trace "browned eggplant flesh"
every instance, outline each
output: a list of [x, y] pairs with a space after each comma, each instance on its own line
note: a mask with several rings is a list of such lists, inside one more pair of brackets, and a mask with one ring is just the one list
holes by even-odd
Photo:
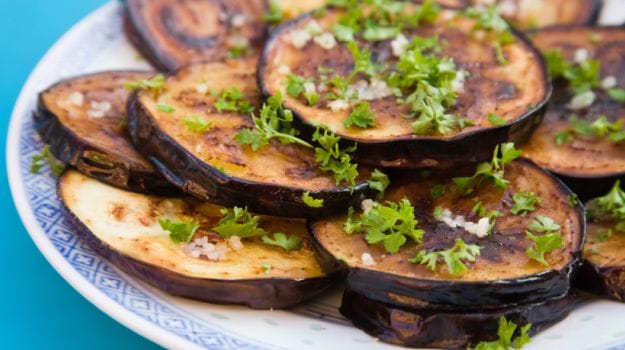
[[[329, 286], [333, 280], [321, 268], [311, 247], [311, 240], [303, 220], [272, 217], [261, 217], [257, 219], [258, 227], [267, 231], [271, 238], [278, 239], [275, 233], [283, 233], [290, 241], [297, 240], [300, 247], [287, 251], [281, 247], [267, 244], [260, 237], [242, 238], [236, 234], [245, 235], [245, 227], [226, 238], [212, 230], [224, 216], [222, 207], [188, 198], [159, 197], [129, 192], [111, 187], [70, 169], [59, 179], [58, 192], [71, 224], [75, 227], [77, 234], [99, 253], [124, 271], [168, 293], [215, 303], [242, 304], [259, 309], [288, 307], [314, 296]], [[188, 242], [174, 243], [168, 231], [163, 229], [162, 220], [168, 220], [177, 225], [198, 225]]]
[[357, 155], [358, 161], [376, 166], [417, 168], [428, 167], [448, 168], [459, 164], [486, 160], [496, 144], [510, 140], [517, 142], [527, 139], [541, 116], [541, 111], [550, 94], [550, 86], [542, 58], [529, 42], [500, 19], [501, 29], [480, 29], [477, 12], [446, 9], [432, 10], [433, 6], [429, 1], [427, 7], [434, 14], [421, 19], [418, 24], [398, 24], [411, 22], [398, 13], [409, 17], [425, 11], [426, 5], [419, 6], [406, 3], [400, 11], [382, 16], [392, 18], [397, 27], [383, 29], [363, 29], [369, 19], [376, 20], [379, 9], [374, 5], [359, 7], [361, 29], [357, 30], [345, 24], [354, 14], [342, 8], [329, 8], [322, 17], [303, 16], [283, 24], [274, 31], [263, 51], [258, 73], [262, 91], [266, 95], [282, 94], [285, 107], [292, 110], [304, 126], [324, 125], [341, 137], [358, 143]]
[[[244, 205], [256, 212], [265, 214], [295, 217], [323, 216], [344, 210], [358, 201], [361, 194], [370, 191], [367, 184], [368, 170], [358, 167], [360, 174], [353, 187], [345, 180], [338, 184], [332, 173], [319, 170], [313, 149], [298, 143], [285, 144], [275, 139], [257, 149], [240, 141], [238, 136], [256, 128], [251, 115], [258, 116], [266, 112], [259, 111], [260, 100], [255, 81], [256, 62], [252, 60], [237, 60], [224, 63], [195, 64], [166, 79], [161, 91], [156, 94], [149, 90], [143, 90], [133, 98], [129, 107], [129, 127], [137, 148], [153, 161], [169, 180], [183, 190], [201, 199], [227, 206]], [[316, 200], [323, 200], [322, 204], [312, 207], [305, 203], [303, 199], [305, 193]]]
[[164, 71], [174, 71], [192, 62], [205, 61], [217, 61], [222, 59], [253, 55], [257, 53], [265, 38], [266, 26], [263, 17], [265, 6], [265, 0], [124, 0], [126, 14], [125, 29], [128, 37], [142, 54], [157, 68]]
[[[413, 174], [393, 178], [383, 202], [363, 201], [362, 212], [309, 222], [309, 227], [315, 238], [325, 266], [333, 267], [336, 260], [348, 269], [346, 281], [348, 288], [371, 299], [403, 307], [463, 310], [481, 310], [542, 301], [567, 295], [570, 289], [570, 278], [581, 262], [581, 247], [584, 241], [585, 225], [582, 204], [570, 201], [571, 192], [555, 178], [527, 160], [519, 159], [507, 165], [504, 176], [509, 185], [504, 189], [487, 182], [476, 188], [468, 195], [455, 184], [472, 172], [462, 171], [432, 173], [425, 177]], [[535, 256], [536, 251], [543, 251], [543, 256]], [[406, 230], [406, 225], [420, 232]], [[412, 211], [415, 219], [409, 218]]]
[[625, 302], [625, 226], [624, 222], [625, 204], [625, 195], [618, 181], [607, 195], [590, 200], [586, 204], [588, 221], [587, 238], [584, 248], [584, 264], [576, 277], [575, 284], [583, 289], [605, 296], [618, 301]]
[[372, 300], [352, 291], [348, 290], [344, 293], [340, 310], [342, 314], [352, 321], [354, 325], [374, 337], [386, 342], [407, 347], [428, 348], [466, 348], [481, 342], [498, 340], [498, 331], [500, 319], [504, 317], [506, 321], [514, 323], [518, 328], [514, 336], [519, 336], [524, 325], [531, 324], [527, 334], [535, 334], [561, 320], [567, 316], [575, 304], [575, 298], [571, 295], [536, 303], [484, 311], [462, 312], [421, 309], [405, 309]]
[[56, 158], [85, 174], [121, 188], [142, 192], [174, 192], [175, 188], [168, 183], [149, 161], [136, 151], [131, 142], [127, 130], [126, 106], [130, 91], [124, 88], [125, 83], [149, 78], [154, 73], [125, 71], [111, 71], [76, 77], [59, 82], [40, 93], [37, 108], [34, 114], [35, 127]]
[[[622, 127], [625, 120], [625, 61], [623, 57], [625, 53], [625, 29], [619, 28], [566, 27], [543, 29], [535, 33], [534, 42], [548, 58], [554, 71], [554, 95], [548, 106], [544, 121], [538, 128], [524, 149], [525, 155], [541, 166], [563, 177], [580, 196], [589, 199], [607, 192], [616, 179], [625, 176], [625, 143], [622, 139], [625, 135]], [[567, 79], [566, 75], [574, 78]]]

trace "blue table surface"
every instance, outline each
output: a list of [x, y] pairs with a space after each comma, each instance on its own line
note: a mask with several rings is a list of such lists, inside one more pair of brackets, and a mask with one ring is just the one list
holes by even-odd
[[[0, 283], [0, 349], [150, 349], [158, 347], [107, 316], [76, 292], [47, 262], [35, 247], [19, 219], [10, 195], [6, 171], [0, 171], [0, 217], [3, 247], [0, 257], [0, 267], [3, 279]], [[18, 1], [2, 0], [0, 4], [0, 12], [3, 18], [0, 22], [0, 46], [3, 50], [0, 60], [0, 131], [2, 148], [2, 169], [6, 168], [5, 146], [9, 120], [17, 95], [31, 70], [50, 46], [75, 23], [92, 11], [107, 2], [103, 0], [28, 0]]]

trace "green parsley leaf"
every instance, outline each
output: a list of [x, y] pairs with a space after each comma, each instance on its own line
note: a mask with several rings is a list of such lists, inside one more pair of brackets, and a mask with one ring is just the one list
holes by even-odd
[[571, 137], [580, 136], [585, 137], [598, 138], [609, 137], [610, 140], [615, 143], [621, 142], [625, 140], [625, 132], [622, 121], [620, 120], [610, 123], [605, 116], [601, 116], [592, 122], [584, 119], [578, 119], [577, 115], [572, 115], [569, 121], [571, 126], [555, 135], [556, 136], [555, 141], [558, 146], [569, 141]]
[[472, 29], [473, 32], [480, 30], [496, 34], [492, 45], [495, 51], [496, 58], [500, 64], [507, 64], [508, 62], [505, 57], [503, 47], [508, 44], [513, 43], [517, 40], [512, 33], [509, 25], [499, 14], [497, 6], [489, 6], [486, 10], [479, 10], [470, 8], [465, 11], [465, 16], [476, 20], [476, 21]]
[[302, 194], [302, 201], [309, 207], [314, 208], [318, 208], [323, 207], [324, 201], [323, 199], [316, 199], [311, 196], [309, 191], [307, 191]]
[[213, 105], [217, 112], [221, 112], [225, 111], [230, 112], [234, 112], [244, 114], [250, 113], [254, 111], [254, 106], [250, 103], [245, 94], [235, 87], [231, 87], [233, 88], [221, 90], [218, 94], [218, 98]]
[[552, 80], [563, 78], [568, 81], [571, 91], [576, 95], [580, 94], [600, 86], [600, 62], [593, 59], [587, 59], [581, 62], [573, 64], [567, 61], [561, 51], [556, 49], [548, 51], [544, 54]]
[[508, 182], [504, 177], [504, 172], [505, 166], [520, 156], [523, 152], [516, 149], [513, 143], [503, 143], [496, 146], [490, 163], [488, 162], [480, 163], [476, 168], [474, 175], [470, 177], [457, 177], [452, 179], [453, 183], [462, 194], [468, 195], [474, 192], [475, 188], [481, 186], [482, 184], [489, 183], [500, 189], [504, 189], [508, 187]]
[[369, 128], [375, 126], [375, 121], [377, 117], [371, 110], [369, 103], [365, 101], [361, 101], [354, 107], [348, 118], [344, 120], [344, 125], [347, 129], [352, 126], [355, 126], [359, 128]]
[[171, 113], [175, 111], [176, 110], [174, 107], [166, 105], [160, 104], [158, 104], [157, 107], [158, 110], [168, 113]]
[[568, 195], [566, 199], [568, 207], [575, 207], [579, 204], [579, 200], [577, 194], [573, 193], [569, 195]]
[[534, 193], [526, 191], [517, 192], [513, 195], [514, 205], [511, 209], [511, 212], [516, 215], [523, 215], [523, 216], [536, 209], [536, 205], [542, 203], [542, 198]]
[[263, 263], [262, 262], [261, 267], [266, 275], [270, 274], [272, 270], [272, 265], [267, 263]]
[[142, 79], [137, 81], [124, 83], [124, 88], [132, 91], [140, 89], [145, 89], [149, 90], [156, 95], [161, 92], [164, 87], [165, 81], [165, 76], [162, 74], [158, 74], [153, 77], [149, 79]]
[[489, 113], [487, 118], [490, 124], [495, 126], [499, 126], [503, 125], [507, 123], [505, 119], [492, 113]]
[[378, 191], [377, 198], [379, 200], [383, 198], [385, 193], [386, 188], [390, 185], [390, 181], [387, 175], [378, 169], [374, 169], [369, 178], [368, 183], [369, 187], [377, 191]]
[[268, 235], [262, 236], [262, 241], [266, 244], [280, 247], [287, 251], [291, 251], [300, 249], [302, 244], [301, 239], [297, 236], [293, 235], [287, 237], [287, 235], [283, 233], [274, 233], [272, 238]]
[[430, 192], [433, 199], [435, 199], [439, 198], [444, 195], [445, 191], [445, 186], [441, 184], [438, 184], [432, 187]]
[[45, 161], [50, 169], [51, 173], [57, 178], [63, 171], [66, 166], [61, 162], [54, 158], [50, 150], [49, 145], [45, 145], [42, 149], [41, 153], [32, 157], [31, 160], [31, 173], [35, 174], [39, 172], [43, 167]]
[[183, 122], [188, 129], [193, 132], [203, 134], [210, 130], [213, 124], [207, 121], [203, 118], [199, 116], [195, 115], [184, 118]]
[[[552, 218], [545, 216], [537, 216], [531, 224], [527, 228], [526, 237], [535, 242], [534, 245], [526, 250], [526, 255], [530, 258], [546, 266], [550, 265], [543, 256], [557, 249], [562, 248], [564, 244], [562, 236], [560, 232], [561, 226], [555, 222]], [[535, 235], [531, 231], [543, 233], [541, 236]]]
[[350, 82], [356, 75], [360, 73], [370, 77], [374, 76], [376, 72], [376, 68], [371, 59], [371, 53], [368, 49], [364, 48], [360, 48], [356, 42], [352, 41], [347, 43], [347, 47], [351, 54], [354, 62], [354, 67], [348, 78]]
[[396, 27], [385, 27], [373, 25], [368, 25], [365, 29], [362, 34], [364, 39], [370, 41], [381, 41], [393, 38], [397, 36], [400, 32], [400, 28]]
[[227, 209], [222, 209], [221, 212], [223, 216], [218, 223], [212, 230], [216, 232], [223, 237], [238, 236], [242, 238], [247, 238], [267, 235], [267, 232], [263, 229], [258, 227], [260, 216], [251, 215], [246, 208], [235, 207], [231, 210]]
[[605, 242], [609, 240], [612, 236], [613, 232], [611, 229], [609, 229], [606, 231], [597, 232], [596, 235], [599, 242]]
[[625, 89], [621, 88], [614, 88], [607, 90], [608, 95], [615, 101], [620, 102], [625, 102]]
[[292, 125], [293, 119], [293, 115], [291, 111], [283, 108], [281, 95], [279, 92], [274, 95], [269, 97], [262, 107], [259, 116], [252, 114], [252, 119], [255, 126], [255, 130], [243, 129], [233, 138], [238, 142], [244, 145], [250, 145], [253, 150], [257, 150], [267, 144], [271, 138], [275, 138], [284, 144], [295, 143], [310, 148], [314, 148], [311, 144], [297, 137], [298, 132]]
[[333, 25], [332, 30], [333, 35], [335, 36], [338, 41], [343, 42], [350, 42], [354, 41], [354, 32], [353, 28], [338, 23]]
[[620, 180], [617, 180], [611, 189], [606, 195], [592, 199], [586, 205], [586, 209], [589, 215], [594, 218], [597, 217], [617, 221], [625, 221], [625, 193], [620, 186]]
[[318, 143], [321, 147], [315, 147], [315, 159], [321, 170], [328, 171], [333, 173], [337, 185], [345, 181], [354, 186], [355, 180], [358, 175], [357, 164], [352, 163], [349, 153], [353, 152], [357, 148], [354, 146], [341, 150], [339, 146], [340, 138], [336, 135], [325, 128], [318, 126], [312, 138], [313, 141]]
[[[497, 340], [488, 342], [484, 341], [477, 344], [473, 350], [507, 350], [511, 348], [516, 349], [520, 349], [530, 342], [529, 331], [532, 326], [530, 322], [524, 326], [517, 332], [518, 326], [513, 322], [508, 320], [503, 316], [499, 319], [498, 338]], [[518, 333], [518, 336], [513, 340], [514, 333]]]
[[173, 221], [169, 219], [159, 219], [159, 223], [162, 229], [169, 232], [169, 236], [171, 240], [175, 243], [179, 243], [183, 242], [186, 243], [190, 242], [194, 234], [200, 226], [198, 220], [191, 220]]
[[447, 266], [447, 269], [450, 275], [457, 277], [461, 275], [469, 269], [465, 264], [465, 262], [475, 262], [477, 256], [479, 256], [481, 248], [477, 245], [467, 244], [461, 239], [456, 239], [454, 246], [446, 250], [432, 251], [428, 253], [424, 250], [419, 251], [416, 257], [409, 260], [409, 263], [426, 265], [431, 271], [436, 270], [439, 258], [442, 258]]
[[363, 213], [356, 219], [353, 218], [353, 209], [349, 210], [348, 219], [345, 223], [344, 228], [346, 233], [351, 234], [358, 232], [365, 233], [365, 239], [370, 245], [381, 243], [389, 253], [397, 253], [401, 247], [406, 243], [407, 238], [411, 238], [414, 242], [420, 243], [424, 234], [423, 230], [417, 228], [418, 222], [414, 214], [414, 209], [409, 200], [405, 198], [398, 203], [392, 202], [386, 202], [385, 204], [375, 203], [367, 213]]
[[281, 5], [279, 0], [270, 0], [268, 4], [268, 10], [264, 13], [263, 17], [264, 21], [268, 23], [273, 25], [281, 23], [284, 19], [284, 14], [282, 10]]

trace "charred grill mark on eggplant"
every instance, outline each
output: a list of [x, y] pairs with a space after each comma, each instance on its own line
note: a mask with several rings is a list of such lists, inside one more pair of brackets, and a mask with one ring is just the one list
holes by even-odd
[[[488, 210], [500, 210], [504, 217], [497, 218], [492, 234], [481, 239], [460, 228], [451, 228], [433, 218], [432, 213], [435, 205], [451, 209], [453, 214], [464, 215], [469, 222], [479, 219], [470, 211], [476, 203], [472, 196], [462, 197], [448, 189], [434, 204], [430, 192], [433, 185], [443, 183], [452, 176], [462, 176], [467, 172], [460, 169], [450, 172], [434, 172], [429, 179], [419, 179], [413, 174], [396, 174], [384, 200], [397, 201], [406, 196], [413, 204], [420, 227], [426, 232], [420, 245], [410, 242], [396, 254], [389, 254], [379, 245], [368, 245], [361, 234], [346, 235], [343, 226], [347, 217], [341, 216], [309, 222], [309, 227], [316, 239], [322, 262], [333, 269], [339, 260], [347, 269], [347, 286], [371, 299], [406, 307], [463, 310], [487, 309], [540, 301], [566, 295], [570, 290], [570, 278], [581, 263], [581, 250], [585, 235], [585, 224], [582, 206], [568, 207], [567, 198], [571, 193], [561, 182], [528, 160], [517, 160], [506, 167], [506, 177], [511, 183], [504, 193], [488, 185], [475, 194]], [[454, 278], [444, 270], [430, 271], [425, 266], [408, 263], [420, 250], [448, 249], [457, 238], [461, 238], [468, 244], [478, 244], [481, 248], [481, 254], [471, 268], [460, 277]], [[550, 266], [545, 267], [530, 260], [524, 253], [531, 243], [525, 236], [525, 229], [536, 215], [547, 215], [562, 225], [563, 248], [550, 255]], [[510, 198], [517, 191], [531, 191], [542, 197], [543, 201], [539, 208], [530, 215], [523, 217], [511, 214]], [[369, 253], [377, 264], [371, 266], [364, 264], [361, 259], [362, 253]]]
[[[433, 25], [423, 24], [411, 33], [426, 37], [437, 34], [446, 43], [443, 50], [446, 55], [454, 59], [458, 69], [468, 70], [470, 76], [465, 80], [464, 93], [460, 93], [456, 105], [448, 111], [470, 119], [477, 124], [445, 135], [415, 135], [411, 126], [412, 120], [400, 117], [407, 112], [407, 106], [398, 104], [392, 96], [368, 102], [377, 117], [375, 127], [366, 129], [345, 128], [343, 121], [350, 113], [346, 110], [333, 112], [325, 106], [326, 101], [322, 100], [314, 106], [308, 106], [301, 100], [286, 95], [284, 83], [287, 77], [282, 67], [290, 67], [290, 72], [304, 77], [319, 76], [316, 68], [323, 66], [343, 75], [349, 74], [354, 66], [349, 52], [342, 44], [328, 51], [311, 42], [299, 50], [286, 40], [290, 32], [303, 28], [312, 20], [312, 16], [303, 16], [282, 25], [274, 31], [263, 51], [258, 72], [261, 89], [264, 95], [270, 95], [278, 91], [283, 91], [285, 106], [293, 110], [304, 128], [310, 128], [315, 122], [327, 125], [344, 139], [357, 142], [358, 146], [355, 156], [359, 162], [376, 166], [412, 168], [436, 167], [443, 168], [485, 160], [496, 144], [507, 141], [522, 142], [529, 137], [542, 116], [545, 104], [551, 93], [551, 88], [542, 57], [522, 34], [515, 32], [516, 43], [507, 45], [506, 54], [512, 63], [508, 65], [499, 65], [490, 42], [482, 43], [470, 37], [471, 21], [458, 16], [454, 26], [441, 19]], [[390, 44], [388, 40], [370, 45], [373, 57], [385, 60], [390, 59]], [[334, 23], [342, 12], [337, 9], [330, 9], [323, 18], [314, 19], [324, 27]], [[487, 121], [489, 111], [498, 114], [508, 122], [502, 126], [494, 126]]]
[[[335, 273], [323, 273], [311, 249], [310, 237], [302, 220], [271, 217], [261, 217], [261, 224], [268, 230], [296, 235], [302, 239], [303, 243], [301, 250], [287, 252], [253, 240], [245, 242], [240, 251], [232, 250], [222, 260], [214, 261], [192, 257], [183, 252], [179, 245], [172, 242], [165, 231], [160, 228], [158, 221], [162, 215], [190, 215], [201, 218], [202, 225], [210, 226], [219, 220], [219, 207], [188, 198], [169, 198], [148, 196], [112, 188], [69, 169], [59, 178], [58, 193], [69, 221], [74, 227], [78, 235], [98, 253], [126, 272], [170, 294], [216, 303], [231, 304], [242, 304], [256, 309], [283, 308], [292, 306], [313, 297], [333, 284]], [[212, 241], [224, 239], [213, 233]], [[195, 234], [210, 235], [210, 231]], [[98, 198], [95, 204], [91, 198]]]
[[[556, 135], [570, 126], [569, 119], [572, 114], [583, 120], [594, 121], [604, 114], [609, 122], [625, 121], [625, 104], [612, 100], [603, 89], [593, 89], [597, 99], [589, 108], [578, 111], [572, 111], [566, 108], [572, 97], [566, 81], [554, 81], [554, 95], [547, 108], [544, 120], [524, 148], [526, 156], [545, 168], [561, 177], [581, 198], [588, 199], [607, 192], [615, 180], [625, 178], [625, 143], [614, 143], [607, 137], [600, 138], [576, 137], [565, 145], [556, 145], [555, 141]], [[625, 87], [625, 49], [623, 45], [625, 38], [625, 29], [614, 27], [587, 27], [570, 26], [550, 28], [538, 31], [534, 39], [537, 46], [544, 52], [555, 49], [561, 50], [567, 59], [572, 60], [578, 48], [588, 50], [589, 54], [601, 63], [601, 78], [612, 76], [617, 80], [616, 87]], [[597, 35], [598, 41], [593, 43], [591, 39], [591, 35]]]
[[[136, 151], [132, 145], [125, 124], [127, 100], [130, 92], [122, 87], [125, 82], [149, 78], [152, 72], [113, 71], [93, 74], [68, 79], [57, 83], [40, 93], [37, 108], [33, 115], [35, 127], [56, 158], [86, 174], [118, 187], [134, 191], [145, 192], [170, 193], [176, 192], [175, 188], [168, 183], [149, 161]], [[104, 104], [104, 109], [93, 109], [99, 104]]]
[[262, 18], [266, 5], [264, 0], [229, 1], [219, 0], [130, 0], [125, 2], [126, 15], [124, 27], [128, 37], [148, 60], [157, 68], [166, 71], [174, 71], [189, 63], [201, 61], [217, 61], [229, 57], [231, 48], [240, 45], [239, 41], [249, 41], [246, 56], [258, 51], [264, 40], [266, 32], [266, 26]]
[[[362, 194], [369, 191], [366, 181], [369, 172], [365, 167], [358, 168], [361, 174], [353, 190], [346, 184], [336, 185], [334, 178], [318, 169], [313, 150], [296, 144], [282, 144], [276, 140], [256, 151], [232, 139], [241, 129], [254, 127], [250, 115], [235, 113], [219, 113], [212, 108], [216, 98], [208, 93], [198, 93], [193, 87], [205, 78], [209, 91], [219, 91], [236, 87], [258, 106], [258, 91], [255, 84], [255, 60], [193, 65], [180, 71], [167, 79], [164, 92], [155, 100], [150, 92], [140, 93], [132, 98], [129, 107], [129, 128], [135, 144], [146, 156], [152, 160], [171, 182], [184, 191], [201, 199], [227, 206], [244, 205], [259, 213], [295, 217], [314, 217], [331, 215], [356, 203]], [[184, 118], [189, 115], [198, 115], [212, 123], [212, 128], [203, 134], [190, 133], [184, 124]], [[315, 198], [325, 200], [321, 208], [311, 208], [300, 199], [307, 190]], [[177, 108], [175, 113], [159, 112], [157, 106], [160, 102]]]

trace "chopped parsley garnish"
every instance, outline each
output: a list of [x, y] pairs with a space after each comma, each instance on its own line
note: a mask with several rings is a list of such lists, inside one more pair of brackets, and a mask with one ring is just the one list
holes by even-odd
[[358, 74], [363, 74], [367, 76], [367, 77], [371, 77], [375, 75], [377, 70], [375, 65], [372, 61], [371, 57], [371, 53], [368, 49], [359, 47], [357, 43], [355, 41], [349, 42], [346, 45], [351, 54], [354, 61], [354, 67], [347, 80], [350, 81]]
[[264, 13], [263, 17], [264, 21], [270, 24], [277, 24], [281, 23], [284, 19], [284, 14], [281, 7], [279, 0], [269, 0], [268, 7], [267, 11]]
[[240, 41], [242, 42], [233, 43], [229, 44], [231, 45], [228, 49], [228, 57], [233, 59], [240, 58], [246, 55], [247, 55], [249, 48], [249, 43], [244, 41]]
[[354, 126], [361, 128], [369, 128], [375, 126], [376, 115], [371, 111], [369, 103], [364, 101], [361, 101], [354, 107], [348, 118], [344, 120], [344, 126], [348, 128]]
[[536, 205], [542, 203], [542, 198], [534, 193], [527, 191], [522, 191], [520, 192], [516, 192], [513, 196], [514, 204], [511, 209], [511, 213], [518, 215], [525, 215], [535, 210], [536, 209]]
[[488, 232], [490, 233], [496, 222], [495, 218], [501, 217], [502, 215], [501, 211], [496, 210], [492, 210], [488, 212], [481, 201], [478, 201], [475, 206], [470, 210], [481, 218], [487, 218], [489, 221], [489, 228]]
[[270, 274], [272, 270], [272, 265], [267, 263], [263, 263], [262, 262], [261, 267], [263, 270], [264, 274]]
[[332, 32], [336, 39], [341, 42], [350, 42], [354, 41], [354, 32], [353, 28], [337, 23], [338, 24], [334, 24], [332, 28]]
[[63, 163], [54, 158], [50, 150], [49, 145], [45, 145], [42, 149], [41, 153], [32, 157], [31, 160], [31, 173], [35, 174], [40, 172], [44, 165], [44, 161], [48, 166], [52, 174], [57, 177], [61, 174], [65, 167]]
[[233, 88], [222, 90], [216, 94], [218, 97], [213, 106], [219, 112], [227, 111], [228, 112], [234, 112], [244, 114], [250, 113], [254, 111], [254, 106], [250, 103], [245, 94], [235, 87], [231, 87]]
[[274, 233], [273, 238], [268, 235], [262, 236], [262, 240], [265, 244], [275, 246], [282, 247], [286, 252], [300, 249], [302, 244], [301, 239], [297, 236], [293, 235], [287, 237], [287, 235], [283, 233]]
[[621, 142], [625, 140], [625, 132], [622, 121], [620, 120], [610, 123], [605, 116], [601, 116], [594, 121], [590, 121], [582, 119], [578, 119], [577, 115], [572, 115], [569, 121], [570, 126], [564, 130], [558, 132], [555, 136], [554, 142], [558, 145], [562, 145], [567, 143], [574, 137], [580, 136], [594, 138], [598, 139], [606, 137], [615, 143]]
[[312, 140], [317, 143], [321, 147], [315, 147], [315, 159], [321, 170], [331, 172], [334, 174], [335, 181], [337, 185], [345, 181], [354, 186], [355, 180], [358, 175], [357, 164], [352, 163], [350, 153], [356, 149], [355, 145], [347, 148], [341, 149], [339, 145], [340, 138], [326, 128], [318, 127], [313, 135]]
[[454, 246], [446, 250], [432, 251], [428, 253], [424, 250], [419, 251], [416, 257], [409, 260], [409, 263], [426, 265], [431, 271], [435, 271], [440, 258], [442, 258], [447, 266], [447, 270], [449, 274], [456, 277], [461, 275], [468, 270], [468, 268], [465, 263], [468, 262], [475, 262], [477, 256], [479, 256], [481, 248], [477, 245], [471, 244], [467, 244], [461, 239], [456, 239]]
[[163, 112], [170, 113], [174, 112], [176, 110], [174, 107], [166, 105], [160, 104], [158, 104], [157, 107], [157, 109]]
[[600, 86], [600, 62], [593, 59], [586, 59], [578, 63], [571, 63], [566, 60], [560, 50], [555, 49], [545, 52], [544, 56], [552, 79], [557, 79], [562, 78], [566, 79], [573, 94], [578, 95], [592, 89]]
[[457, 129], [461, 129], [472, 124], [471, 120], [447, 113], [446, 109], [455, 104], [457, 95], [453, 89], [452, 84], [458, 74], [463, 74], [456, 71], [456, 67], [452, 59], [438, 56], [441, 49], [437, 37], [424, 38], [414, 37], [407, 49], [399, 58], [394, 71], [390, 73], [387, 81], [389, 85], [402, 91], [410, 91], [409, 95], [401, 99], [412, 108], [409, 116], [418, 118], [411, 124], [416, 134], [429, 134], [434, 133], [447, 134]]
[[200, 116], [195, 115], [184, 118], [183, 122], [188, 129], [193, 132], [203, 134], [210, 130], [213, 124]]
[[[518, 325], [502, 316], [499, 320], [499, 326], [497, 334], [499, 338], [497, 340], [488, 342], [484, 341], [477, 344], [473, 350], [507, 350], [511, 348], [516, 349], [520, 349], [522, 348], [531, 341], [529, 334], [532, 324], [529, 323], [522, 327], [517, 331]], [[517, 336], [513, 339], [516, 332]]]
[[296, 143], [309, 148], [314, 148], [311, 144], [297, 137], [297, 130], [291, 125], [293, 120], [293, 115], [291, 111], [283, 108], [281, 95], [279, 92], [268, 98], [262, 107], [259, 116], [252, 114], [252, 117], [255, 127], [254, 129], [242, 129], [233, 139], [244, 145], [250, 145], [254, 151], [268, 144], [270, 139], [275, 138], [281, 142], [286, 144], [291, 143]]
[[578, 194], [573, 193], [569, 195], [568, 195], [566, 199], [568, 207], [574, 207], [578, 205], [579, 203], [579, 199], [577, 195]]
[[159, 223], [162, 229], [169, 232], [169, 236], [171, 240], [175, 243], [179, 243], [183, 242], [186, 243], [190, 242], [194, 234], [200, 226], [198, 220], [187, 220], [173, 221], [169, 219], [159, 219]]
[[586, 205], [587, 214], [591, 220], [598, 219], [605, 219], [617, 222], [615, 228], [620, 231], [625, 231], [625, 193], [620, 186], [620, 180], [617, 180], [611, 189], [606, 195], [592, 199]]
[[164, 87], [165, 81], [165, 76], [162, 74], [158, 74], [153, 77], [149, 79], [142, 79], [137, 81], [124, 83], [124, 88], [131, 90], [146, 89], [150, 91], [155, 94], [160, 93]]
[[[549, 265], [544, 256], [549, 253], [557, 249], [562, 248], [564, 244], [562, 236], [560, 232], [561, 226], [555, 222], [552, 218], [545, 216], [537, 216], [531, 224], [527, 228], [526, 233], [526, 237], [534, 242], [534, 245], [526, 250], [526, 255], [530, 258], [540, 263], [545, 266]], [[544, 234], [542, 235], [536, 235], [532, 232]]]
[[397, 253], [410, 237], [414, 242], [420, 243], [424, 234], [424, 230], [417, 228], [418, 222], [414, 214], [414, 209], [409, 200], [405, 198], [398, 203], [392, 202], [387, 202], [384, 204], [374, 203], [368, 212], [360, 214], [359, 217], [355, 218], [353, 209], [350, 208], [347, 220], [344, 225], [345, 232], [348, 234], [359, 233], [365, 233], [364, 237], [367, 243], [372, 245], [374, 244], [383, 243], [384, 248], [390, 253]]
[[625, 89], [621, 88], [613, 88], [607, 90], [608, 95], [615, 101], [620, 102], [625, 102]]
[[221, 214], [224, 215], [212, 230], [216, 232], [223, 237], [237, 236], [244, 238], [263, 236], [267, 234], [266, 231], [258, 226], [260, 217], [249, 213], [246, 208], [235, 207], [231, 210], [227, 209], [221, 209]]
[[504, 178], [504, 172], [505, 166], [520, 156], [522, 151], [515, 149], [514, 143], [503, 143], [495, 147], [491, 161], [480, 163], [476, 168], [474, 175], [470, 177], [457, 177], [452, 179], [453, 183], [460, 192], [465, 195], [473, 193], [475, 189], [485, 183], [489, 183], [500, 189], [506, 189], [509, 181]]
[[435, 185], [431, 188], [430, 193], [432, 198], [435, 199], [439, 198], [444, 195], [445, 191], [445, 186], [441, 184], [436, 184], [438, 185]]
[[287, 82], [286, 91], [288, 95], [297, 98], [303, 94], [306, 100], [309, 105], [315, 105], [319, 100], [320, 96], [317, 92], [313, 91], [307, 91], [306, 87], [308, 83], [314, 87], [314, 81], [305, 79], [303, 77], [291, 74], [287, 75]]
[[307, 191], [302, 194], [302, 201], [309, 207], [314, 208], [318, 208], [323, 207], [324, 201], [323, 199], [317, 199], [313, 198], [310, 194], [311, 193]]
[[489, 113], [487, 117], [488, 121], [491, 125], [498, 126], [499, 126], [503, 125], [507, 123], [505, 119], [499, 116], [492, 113]]
[[368, 183], [369, 187], [377, 191], [378, 191], [377, 198], [378, 200], [383, 198], [385, 193], [386, 188], [390, 185], [390, 181], [387, 175], [378, 169], [374, 169], [369, 178]]
[[613, 233], [612, 229], [607, 229], [609, 230], [597, 232], [596, 235], [599, 242], [606, 242], [611, 238]]
[[495, 35], [492, 45], [495, 51], [497, 60], [501, 64], [506, 64], [507, 60], [504, 55], [503, 51], [503, 47], [508, 44], [514, 43], [516, 40], [511, 31], [509, 24], [499, 15], [497, 6], [490, 6], [485, 10], [478, 10], [470, 8], [465, 11], [466, 16], [475, 20], [476, 21], [472, 29], [473, 32], [481, 30], [491, 33]]

